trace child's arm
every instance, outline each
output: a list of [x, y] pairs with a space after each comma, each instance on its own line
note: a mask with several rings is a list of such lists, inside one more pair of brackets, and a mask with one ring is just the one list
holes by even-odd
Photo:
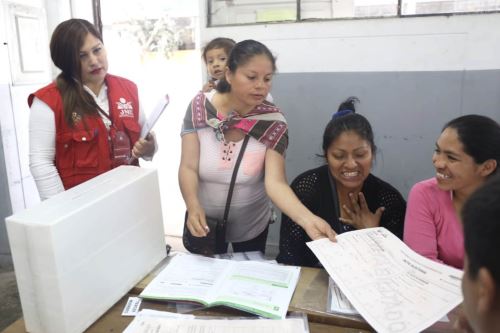
[[205, 92], [209, 92], [214, 89], [215, 89], [215, 80], [213, 79], [211, 79], [203, 86], [202, 91]]

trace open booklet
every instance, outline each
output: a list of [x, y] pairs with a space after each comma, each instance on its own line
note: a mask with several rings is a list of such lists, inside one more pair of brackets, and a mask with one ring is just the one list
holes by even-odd
[[332, 278], [355, 308], [370, 325], [378, 332], [420, 332], [437, 321], [462, 302], [461, 283], [462, 271], [433, 261], [414, 252], [387, 229], [380, 227], [358, 230], [338, 235], [336, 243], [323, 239], [307, 243]]
[[285, 318], [288, 307], [300, 275], [300, 267], [290, 266], [283, 266], [267, 263], [251, 261], [235, 261], [186, 254], [175, 256], [160, 274], [153, 279], [139, 296], [146, 299], [196, 302], [208, 306], [217, 306], [221, 305], [235, 308], [265, 317], [274, 319]]
[[164, 312], [148, 310], [142, 310], [125, 330], [123, 333], [168, 333], [172, 332], [181, 333], [205, 333], [209, 332], [226, 333], [251, 333], [255, 332], [264, 333], [273, 333], [277, 332], [284, 333], [309, 333], [307, 318], [305, 315], [288, 317], [285, 319], [278, 320], [238, 318], [195, 318], [192, 316], [181, 315]]

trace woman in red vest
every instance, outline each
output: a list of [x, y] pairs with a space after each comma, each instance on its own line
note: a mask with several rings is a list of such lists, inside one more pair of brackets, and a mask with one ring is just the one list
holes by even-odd
[[54, 82], [37, 91], [29, 96], [28, 103], [31, 109], [29, 129], [30, 133], [30, 168], [42, 200], [68, 189], [120, 165], [127, 164], [138, 165], [137, 158], [151, 159], [155, 152], [156, 146], [153, 135], [149, 135], [144, 139], [139, 138], [142, 125], [146, 122], [144, 114], [140, 109], [137, 86], [131, 81], [107, 73], [108, 67], [107, 57], [100, 33], [90, 22], [80, 19], [70, 19], [59, 24], [53, 33], [50, 44], [51, 57], [54, 63], [61, 71]]

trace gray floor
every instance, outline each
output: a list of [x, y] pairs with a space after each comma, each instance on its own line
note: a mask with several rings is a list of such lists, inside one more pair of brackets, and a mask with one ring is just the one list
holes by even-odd
[[22, 316], [22, 313], [20, 303], [15, 276], [12, 264], [8, 262], [0, 263], [0, 331], [1, 331]]

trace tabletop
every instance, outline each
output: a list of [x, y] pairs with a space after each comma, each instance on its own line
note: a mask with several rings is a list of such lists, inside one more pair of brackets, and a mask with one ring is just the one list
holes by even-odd
[[[329, 332], [334, 333], [365, 333], [374, 331], [362, 317], [330, 313], [326, 312], [328, 281], [328, 274], [324, 269], [316, 268], [302, 267], [299, 281], [289, 306], [289, 311], [307, 313], [310, 332], [315, 333]], [[128, 295], [126, 295], [113, 306], [90, 327], [84, 332], [91, 333], [120, 332], [124, 330], [134, 317], [125, 317], [121, 314], [129, 296], [138, 296], [149, 283], [168, 263], [170, 257], [157, 265], [155, 269], [131, 289]], [[197, 310], [190, 313], [199, 316], [231, 316], [248, 317], [249, 314], [238, 310], [225, 307], [215, 307]], [[172, 302], [142, 300], [141, 309], [151, 309], [164, 311], [177, 312], [176, 304]], [[424, 332], [441, 333], [453, 332], [452, 325], [455, 317], [454, 310], [448, 316], [451, 322], [438, 322]], [[21, 318], [5, 329], [2, 333], [25, 333], [24, 322]]]

